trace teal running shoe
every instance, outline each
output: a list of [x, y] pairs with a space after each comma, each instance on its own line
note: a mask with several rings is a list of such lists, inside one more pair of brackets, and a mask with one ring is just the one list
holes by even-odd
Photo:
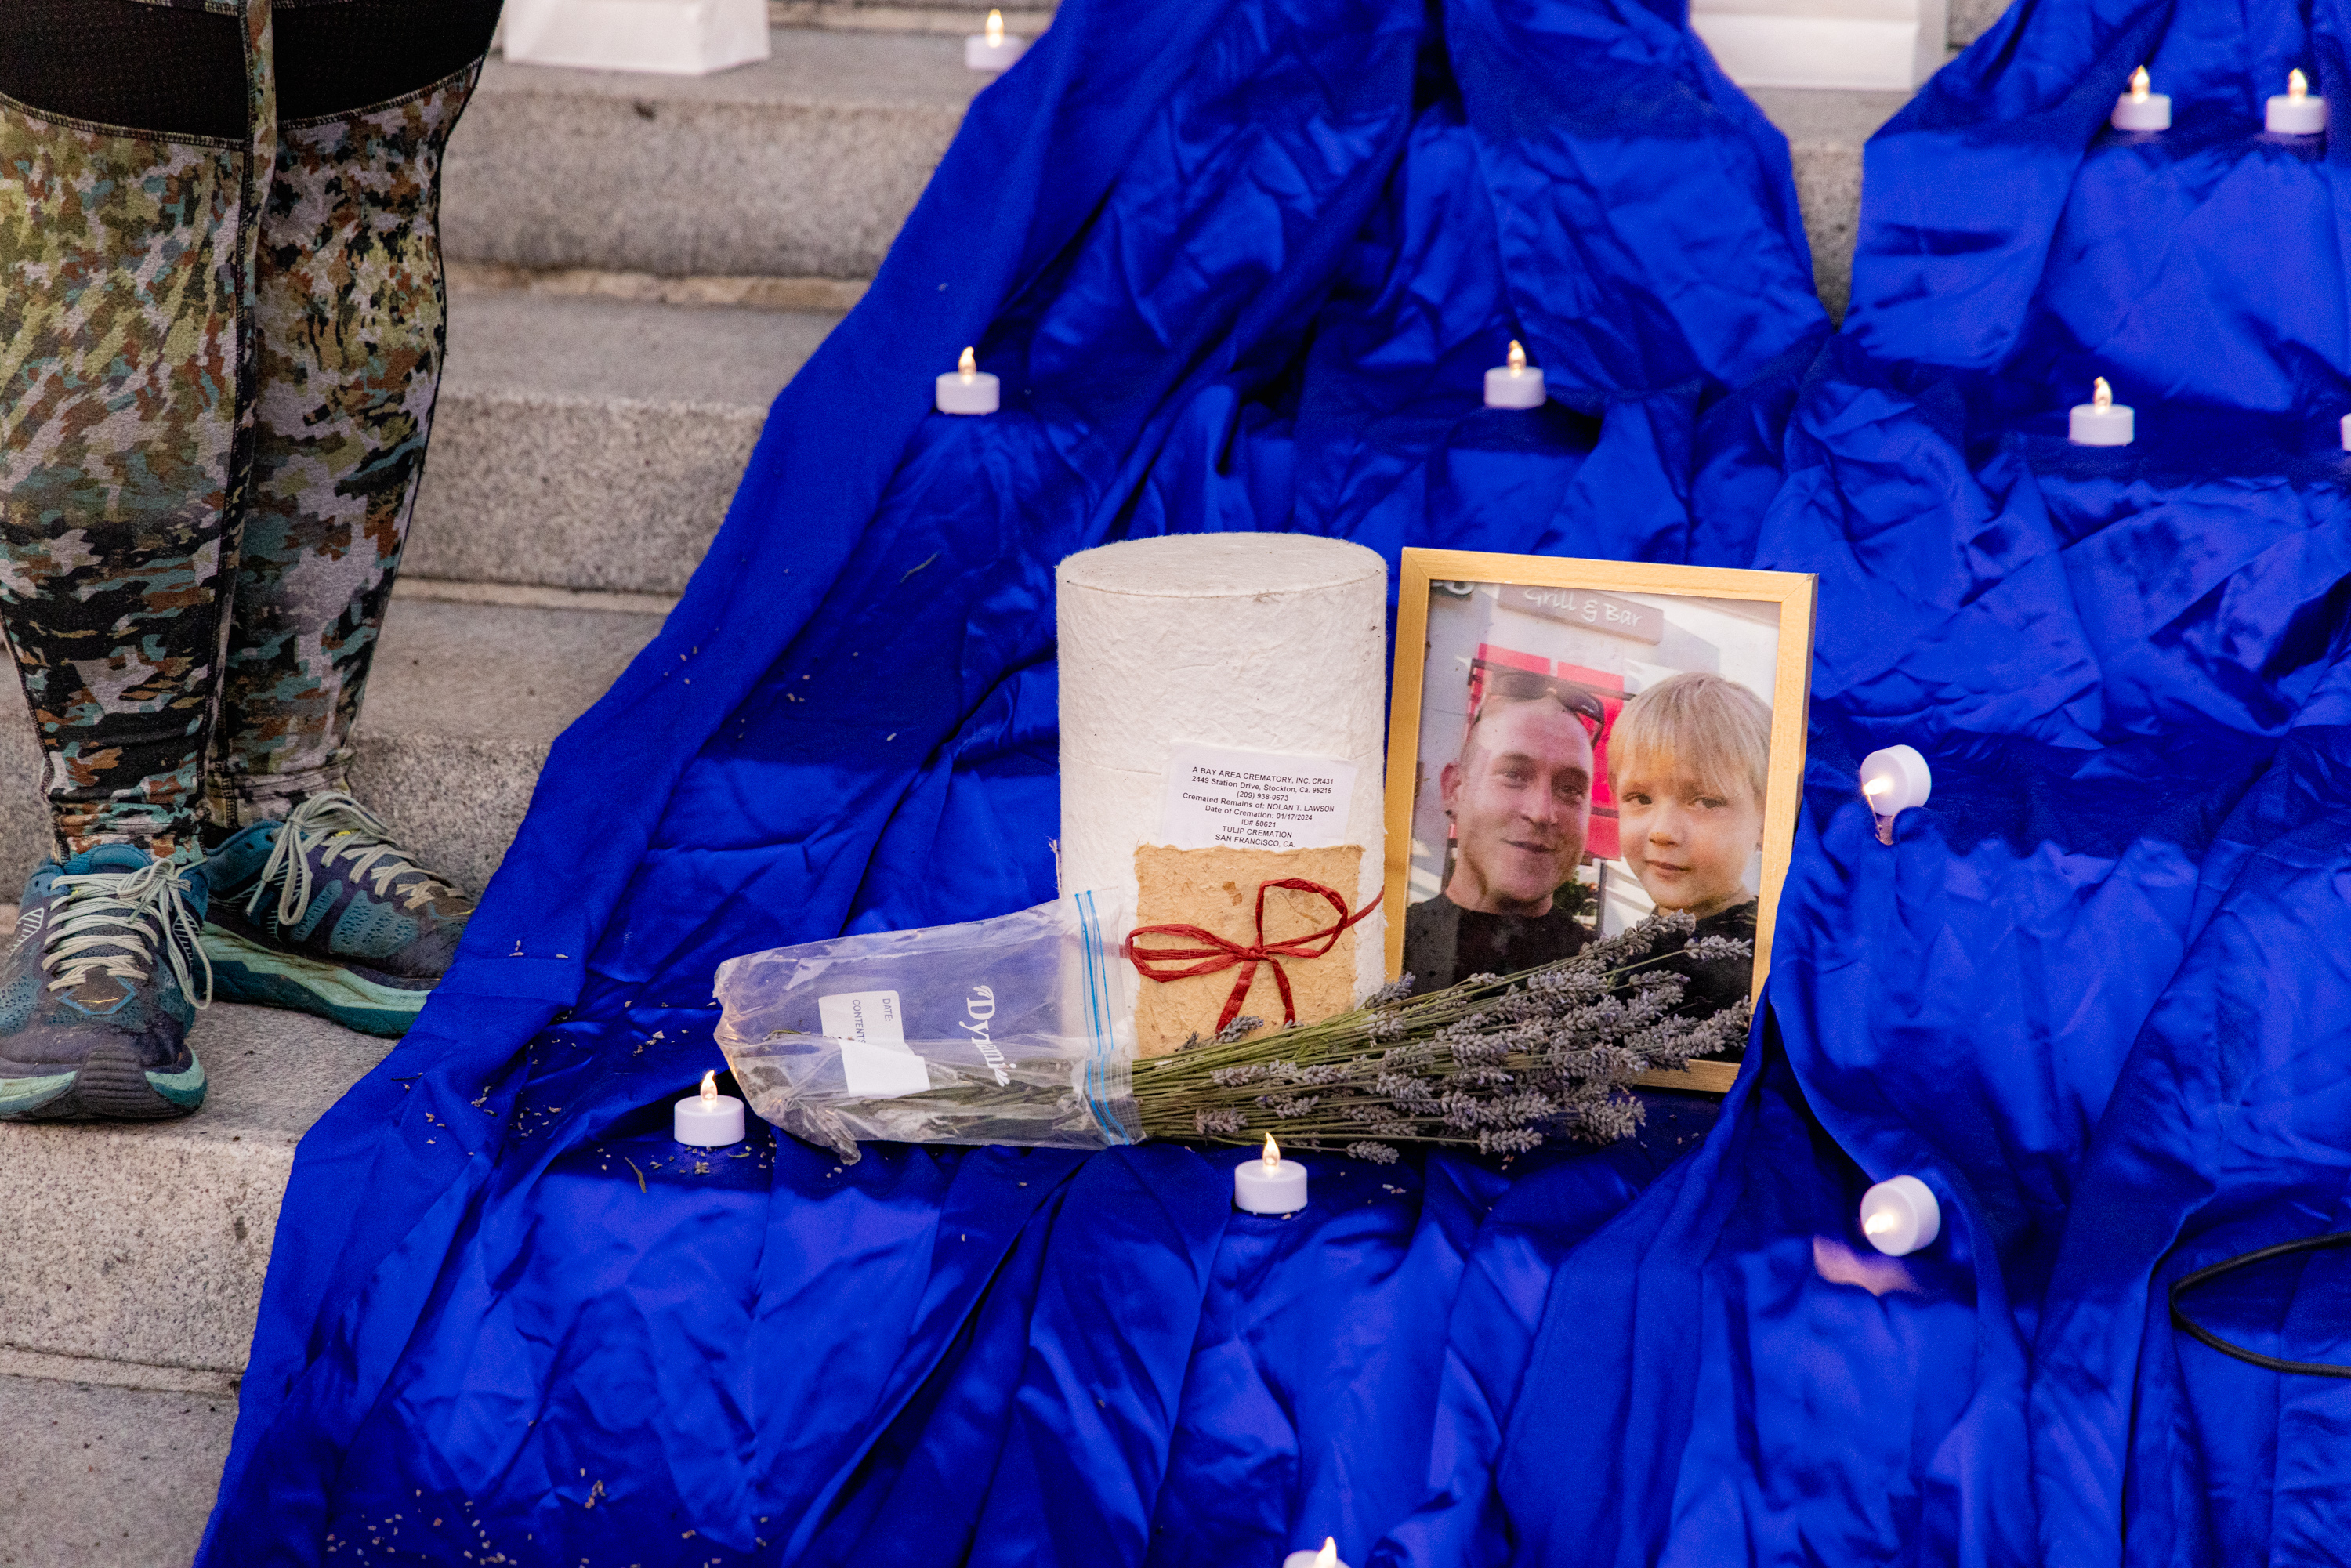
[[404, 1032], [451, 962], [474, 903], [452, 883], [418, 865], [381, 821], [347, 793], [334, 790], [306, 798], [282, 821], [261, 821], [236, 833], [210, 853], [207, 863], [213, 894], [203, 936], [217, 994], [225, 998], [307, 1011], [362, 1032], [394, 1038]]
[[193, 1113], [206, 1095], [206, 1073], [184, 1038], [195, 1013], [210, 998], [195, 978], [204, 964], [200, 937], [208, 894], [204, 867], [155, 858], [134, 845], [109, 844], [37, 869], [24, 890], [16, 943], [0, 969], [0, 1120], [162, 1119]]

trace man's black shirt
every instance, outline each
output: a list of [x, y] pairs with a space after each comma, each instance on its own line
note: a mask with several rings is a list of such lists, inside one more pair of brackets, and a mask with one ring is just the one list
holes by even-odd
[[1467, 911], [1442, 894], [1410, 906], [1406, 914], [1403, 971], [1415, 977], [1415, 995], [1442, 989], [1470, 975], [1511, 973], [1575, 956], [1590, 942], [1593, 934], [1557, 902], [1544, 916], [1526, 916]]

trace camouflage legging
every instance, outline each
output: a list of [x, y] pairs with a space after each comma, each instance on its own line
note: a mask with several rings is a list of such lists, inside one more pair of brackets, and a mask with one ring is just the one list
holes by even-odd
[[0, 0], [0, 613], [45, 750], [46, 793], [66, 852], [131, 838], [167, 852], [209, 818], [214, 831], [283, 811], [306, 793], [338, 787], [419, 480], [441, 368], [444, 305], [436, 219], [441, 152], [478, 75], [498, 0]]

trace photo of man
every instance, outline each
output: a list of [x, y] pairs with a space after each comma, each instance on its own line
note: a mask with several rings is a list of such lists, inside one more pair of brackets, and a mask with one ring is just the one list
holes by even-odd
[[1511, 972], [1573, 956], [1591, 939], [1591, 929], [1576, 914], [1582, 901], [1561, 894], [1574, 879], [1585, 852], [1596, 766], [1593, 739], [1605, 716], [1594, 696], [1570, 683], [1521, 671], [1507, 671], [1489, 684], [1455, 758], [1441, 768], [1440, 791], [1455, 849], [1450, 873], [1438, 894], [1407, 910], [1404, 964], [1420, 989], [1438, 988], [1467, 974]]
[[[1436, 581], [1429, 586], [1401, 966], [1424, 993], [1479, 974], [1509, 974], [1565, 958], [1663, 910], [1691, 914], [1700, 935], [1756, 939], [1771, 741], [1771, 704], [1781, 632], [1777, 602], [1499, 582]], [[1685, 976], [1687, 1006], [1711, 1013], [1750, 994], [1752, 960], [1695, 960], [1677, 955], [1662, 965]]]

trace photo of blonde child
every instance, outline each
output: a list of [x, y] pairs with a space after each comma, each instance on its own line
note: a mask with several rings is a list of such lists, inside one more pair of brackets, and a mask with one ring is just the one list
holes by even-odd
[[[1761, 847], [1770, 756], [1771, 710], [1745, 685], [1719, 674], [1687, 671], [1644, 688], [1626, 703], [1609, 729], [1606, 749], [1608, 779], [1618, 807], [1620, 858], [1658, 909], [1688, 913], [1698, 921], [1692, 936], [1719, 936], [1753, 941], [1757, 929], [1758, 893], [1751, 881]], [[1712, 1012], [1749, 995], [1751, 966], [1748, 961], [1701, 963], [1678, 957], [1667, 963], [1687, 976], [1686, 1006]]]

